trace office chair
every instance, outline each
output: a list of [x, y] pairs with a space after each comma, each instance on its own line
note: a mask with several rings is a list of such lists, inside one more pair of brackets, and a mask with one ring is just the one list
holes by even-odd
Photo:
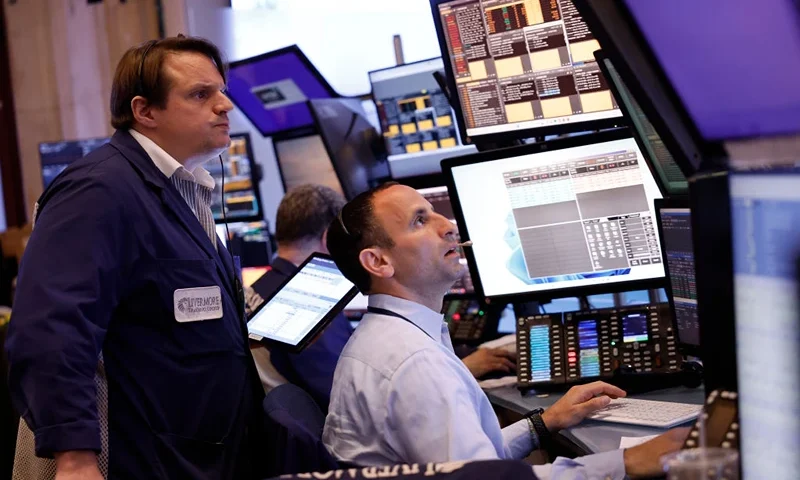
[[314, 472], [325, 472], [339, 467], [335, 459], [327, 450], [322, 441], [322, 434], [325, 420], [325, 416], [309, 394], [296, 385], [288, 383], [278, 386], [269, 392], [263, 402], [265, 430], [267, 436], [266, 461], [268, 465], [268, 476]]

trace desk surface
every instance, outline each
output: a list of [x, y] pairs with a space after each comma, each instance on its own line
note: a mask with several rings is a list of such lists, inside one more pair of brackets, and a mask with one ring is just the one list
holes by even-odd
[[[593, 421], [587, 420], [577, 426], [560, 432], [562, 436], [573, 442], [580, 448], [589, 453], [597, 453], [615, 450], [619, 448], [621, 437], [640, 437], [664, 433], [665, 429]], [[486, 391], [489, 400], [497, 406], [522, 414], [537, 408], [545, 408], [549, 407], [562, 397], [562, 393], [552, 393], [541, 396], [537, 396], [534, 392], [530, 392], [523, 396], [515, 387], [505, 387]], [[631, 395], [631, 398], [702, 405], [705, 400], [704, 389], [700, 387], [695, 389], [683, 388], [673, 388], [642, 394]]]

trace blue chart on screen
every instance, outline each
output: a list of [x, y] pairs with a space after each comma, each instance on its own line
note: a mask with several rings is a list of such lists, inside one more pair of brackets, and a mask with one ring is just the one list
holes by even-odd
[[598, 344], [598, 338], [596, 322], [595, 320], [579, 322], [578, 328], [578, 332], [580, 352], [580, 372], [581, 377], [592, 377], [600, 375], [600, 368]]
[[549, 326], [544, 325], [530, 327], [530, 346], [531, 368], [531, 381], [549, 381], [551, 377], [550, 348], [550, 337]]
[[643, 314], [633, 314], [623, 317], [623, 343], [642, 342], [648, 341], [649, 338], [647, 330], [647, 317]]

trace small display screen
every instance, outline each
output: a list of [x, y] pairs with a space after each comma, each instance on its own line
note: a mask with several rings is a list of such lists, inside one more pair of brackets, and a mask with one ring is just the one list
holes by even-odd
[[346, 279], [332, 260], [324, 258], [313, 258], [258, 311], [254, 315], [248, 323], [248, 330], [250, 334], [295, 346], [299, 344], [330, 312], [336, 305], [355, 291], [354, 285]]
[[578, 328], [578, 333], [580, 352], [580, 376], [583, 378], [600, 376], [600, 364], [597, 325], [595, 320], [579, 321]]
[[550, 327], [546, 325], [535, 325], [530, 327], [530, 345], [531, 381], [535, 382], [544, 381], [548, 381], [552, 379], [550, 351], [551, 353], [550, 336]]
[[623, 317], [623, 343], [645, 342], [649, 340], [649, 337], [647, 327], [647, 315], [638, 313], [636, 314], [630, 314]]

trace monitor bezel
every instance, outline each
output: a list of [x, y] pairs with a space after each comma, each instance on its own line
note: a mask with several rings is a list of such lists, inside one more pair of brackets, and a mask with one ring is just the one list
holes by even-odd
[[430, 0], [434, 23], [436, 30], [445, 70], [445, 75], [448, 88], [451, 93], [451, 101], [461, 139], [463, 144], [502, 143], [520, 139], [606, 129], [625, 126], [623, 115], [610, 118], [522, 129], [511, 129], [498, 133], [469, 136], [464, 118], [464, 114], [447, 45], [447, 40], [442, 23], [439, 8], [441, 4], [447, 3], [454, 0]]
[[[666, 178], [663, 178], [656, 167], [658, 159], [650, 157], [646, 142], [642, 134], [636, 127], [633, 120], [633, 113], [628, 107], [627, 103], [621, 100], [622, 96], [617, 85], [610, 77], [608, 66], [605, 62], [608, 61], [613, 64], [613, 60], [602, 50], [598, 50], [594, 52], [595, 58], [602, 71], [613, 94], [617, 100], [617, 104], [621, 110], [634, 138], [648, 163], [655, 178], [664, 194], [673, 195], [688, 195], [688, 179], [685, 174], [681, 165], [676, 159], [671, 149], [664, 142], [664, 147], [667, 149], [686, 180], [686, 188], [673, 191]], [[652, 126], [655, 131], [655, 126], [651, 120], [649, 114], [640, 106], [647, 120]], [[663, 143], [664, 141], [659, 132], [656, 132]], [[624, 84], [624, 79], [620, 77]], [[629, 88], [629, 93], [633, 95]]]
[[[462, 242], [470, 240], [454, 179], [452, 170], [456, 167], [515, 157], [633, 138], [628, 128], [618, 129], [570, 137], [520, 146], [494, 150], [467, 156], [442, 160], [442, 168]], [[479, 274], [474, 254], [471, 248], [466, 248], [465, 253], [476, 294], [488, 303], [497, 303], [501, 302], [512, 303], [535, 301], [543, 302], [562, 297], [577, 297], [589, 295], [613, 293], [635, 290], [646, 290], [663, 288], [666, 281], [666, 276], [651, 279], [631, 280], [576, 287], [556, 288], [546, 290], [487, 296], [484, 289], [482, 280]], [[659, 188], [659, 193], [663, 194]]]
[[[228, 63], [227, 68], [228, 73], [237, 67], [267, 60], [271, 58], [288, 54], [292, 54], [296, 56], [312, 75], [323, 87], [329, 94], [331, 98], [340, 98], [341, 96], [332, 86], [299, 47], [295, 44], [252, 57]], [[297, 130], [305, 129], [313, 126], [314, 122], [313, 115], [311, 124], [303, 126], [288, 128], [265, 133], [260, 130], [254, 120], [236, 101], [233, 97], [229, 97], [239, 111], [248, 119], [255, 129], [264, 137], [270, 137], [283, 134]]]
[[[231, 140], [242, 138], [245, 140], [245, 146], [250, 164], [250, 176], [253, 190], [257, 205], [258, 213], [244, 217], [230, 217], [229, 214], [224, 215], [219, 218], [214, 218], [215, 224], [231, 223], [236, 222], [243, 222], [264, 221], [264, 208], [260, 193], [257, 171], [260, 168], [253, 155], [252, 144], [252, 140], [248, 132], [228, 134]], [[222, 207], [224, 212], [225, 204], [224, 197], [226, 192], [222, 191]]]
[[[254, 338], [248, 326], [247, 332], [248, 336], [251, 340], [259, 342], [271, 347], [276, 346], [292, 353], [300, 353], [311, 344], [312, 340], [328, 326], [338, 314], [342, 312], [345, 306], [349, 304], [359, 291], [354, 284], [351, 289], [338, 301], [296, 345], [265, 337], [260, 339]], [[261, 310], [265, 308], [281, 291], [284, 287], [304, 269], [308, 263], [315, 259], [323, 259], [333, 261], [333, 258], [329, 255], [318, 252], [314, 252], [290, 275], [273, 291], [271, 295], [262, 302], [257, 309], [250, 314], [247, 319], [247, 325], [255, 318]], [[254, 334], [259, 337], [261, 335]]]
[[[674, 295], [671, 282], [668, 262], [667, 257], [667, 249], [664, 241], [661, 211], [664, 209], [687, 209], [691, 212], [688, 195], [687, 195], [659, 199], [655, 199], [654, 206], [656, 213], [656, 221], [659, 234], [663, 263], [667, 281], [665, 287], [668, 301], [673, 318], [673, 327], [675, 330], [681, 352], [687, 355], [696, 356], [700, 356], [700, 345], [689, 344], [682, 340], [677, 318], [674, 301]], [[699, 308], [698, 310], [698, 322], [699, 320]]]

